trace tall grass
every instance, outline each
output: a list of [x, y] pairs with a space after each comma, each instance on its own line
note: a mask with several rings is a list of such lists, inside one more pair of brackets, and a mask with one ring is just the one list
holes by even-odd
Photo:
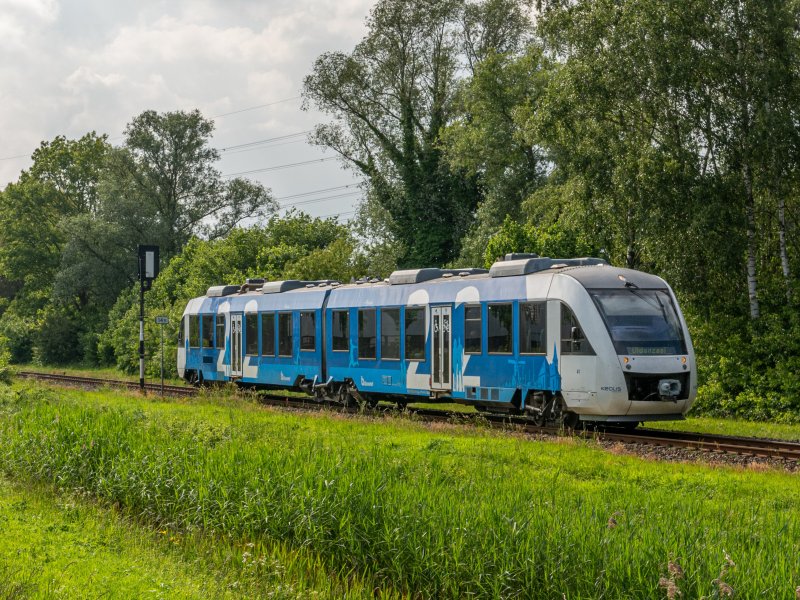
[[679, 565], [683, 576], [671, 582], [686, 597], [720, 595], [725, 583], [740, 597], [792, 597], [800, 579], [800, 489], [792, 476], [647, 462], [597, 451], [590, 443], [534, 443], [518, 438], [452, 428], [432, 432], [419, 424], [401, 420], [381, 422], [352, 421], [331, 416], [298, 416], [227, 404], [156, 404], [133, 398], [99, 399], [97, 395], [64, 391], [62, 400], [33, 388], [15, 393], [0, 409], [0, 467], [10, 474], [84, 491], [161, 526], [228, 536], [251, 542], [277, 542], [314, 551], [340, 576], [353, 573], [410, 596], [438, 597], [611, 598], [665, 598], [672, 565]]

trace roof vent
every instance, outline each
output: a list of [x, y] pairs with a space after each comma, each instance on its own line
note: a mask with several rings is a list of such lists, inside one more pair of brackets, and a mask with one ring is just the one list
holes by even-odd
[[262, 287], [262, 293], [267, 294], [280, 293], [305, 287], [306, 283], [305, 281], [291, 280], [286, 280], [284, 281], [274, 281], [265, 283]]
[[506, 261], [522, 260], [523, 259], [539, 258], [539, 255], [534, 253], [507, 253], [503, 260]]
[[594, 258], [553, 259], [547, 257], [523, 259], [499, 261], [493, 264], [489, 272], [491, 277], [520, 276], [552, 269], [568, 267], [602, 265], [608, 264], [604, 259]]
[[446, 277], [451, 277], [455, 275], [464, 276], [488, 273], [486, 269], [473, 268], [451, 269], [427, 268], [422, 269], [404, 270], [395, 271], [389, 277], [388, 282], [392, 285], [397, 285], [414, 284], [441, 278]]
[[442, 270], [437, 268], [423, 268], [421, 269], [404, 270], [394, 271], [389, 278], [390, 285], [398, 285], [419, 283], [442, 277]]
[[231, 295], [240, 291], [240, 287], [235, 285], [223, 285], [219, 286], [213, 286], [207, 289], [206, 297], [222, 297]]
[[282, 281], [265, 282], [261, 288], [263, 294], [281, 293], [303, 288], [312, 288], [338, 284], [340, 282], [333, 280], [305, 281], [294, 280], [286, 280]]

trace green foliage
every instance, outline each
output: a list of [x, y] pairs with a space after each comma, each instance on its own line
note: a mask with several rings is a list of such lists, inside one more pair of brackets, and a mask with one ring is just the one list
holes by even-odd
[[0, 335], [0, 383], [10, 384], [12, 379], [12, 373], [10, 365], [11, 357], [11, 353], [9, 347], [8, 340]]
[[[358, 255], [346, 228], [334, 219], [313, 218], [301, 213], [290, 213], [283, 217], [273, 217], [266, 226], [232, 230], [224, 239], [206, 241], [195, 238], [162, 271], [145, 297], [145, 332], [148, 377], [160, 374], [160, 328], [153, 322], [156, 315], [167, 315], [171, 323], [165, 327], [165, 364], [168, 376], [176, 377], [176, 338], [181, 316], [188, 300], [205, 294], [209, 287], [222, 284], [243, 284], [247, 278], [292, 279], [335, 279], [346, 281], [363, 274], [363, 258]], [[99, 337], [98, 352], [106, 362], [114, 362], [123, 372], [132, 373], [138, 369], [138, 283], [122, 293], [109, 314], [109, 326]]]
[[44, 394], [21, 392], [14, 412], [0, 416], [0, 468], [18, 478], [78, 490], [144, 522], [189, 536], [206, 531], [236, 544], [278, 542], [290, 550], [304, 550], [319, 555], [330, 572], [373, 583], [377, 593], [430, 598], [665, 598], [658, 580], [668, 575], [669, 562], [677, 563], [685, 574], [676, 582], [684, 598], [714, 597], [719, 589], [720, 566], [729, 554], [732, 563], [723, 579], [742, 598], [757, 597], [769, 589], [772, 596], [791, 597], [797, 584], [795, 561], [775, 559], [793, 553], [800, 531], [800, 506], [793, 475], [649, 461], [608, 453], [590, 443], [533, 442], [518, 437], [456, 428], [436, 432], [407, 420], [363, 421], [265, 411], [240, 399], [162, 403], [122, 396], [67, 392]]
[[484, 256], [484, 266], [488, 267], [508, 253], [517, 252], [535, 253], [542, 257], [567, 258], [589, 256], [597, 256], [601, 253], [593, 248], [581, 238], [579, 234], [574, 231], [565, 229], [557, 223], [549, 226], [538, 227], [528, 224], [521, 224], [515, 221], [511, 217], [507, 217], [501, 228], [489, 241]]
[[463, 116], [443, 131], [441, 140], [447, 159], [452, 167], [465, 170], [470, 176], [477, 177], [483, 197], [477, 210], [475, 223], [464, 241], [460, 261], [480, 265], [489, 238], [501, 225], [507, 214], [519, 220], [521, 204], [545, 179], [545, 161], [540, 148], [535, 147], [525, 138], [523, 125], [520, 121], [527, 113], [524, 108], [538, 103], [547, 83], [551, 66], [538, 45], [530, 45], [524, 55], [518, 57], [509, 53], [489, 52], [483, 60], [476, 65], [472, 78], [462, 86], [459, 96]]
[[690, 314], [688, 318], [691, 326], [700, 375], [700, 385], [693, 413], [721, 417], [735, 417], [759, 421], [800, 422], [800, 320], [795, 312], [782, 315], [764, 315], [758, 324], [752, 324], [746, 316], [705, 321]]
[[59, 225], [62, 220], [71, 216], [90, 212], [96, 208], [98, 199], [98, 184], [101, 174], [103, 160], [109, 148], [105, 137], [90, 133], [77, 140], [68, 140], [61, 135], [50, 142], [43, 142], [32, 155], [33, 165], [21, 174], [18, 182], [9, 184], [0, 196], [0, 271], [6, 279], [23, 281], [30, 288], [38, 289], [49, 286], [60, 263], [62, 246], [65, 240]]
[[396, 269], [401, 258], [405, 252], [401, 242], [393, 235], [394, 225], [391, 216], [380, 204], [374, 196], [368, 193], [364, 201], [359, 205], [356, 216], [350, 223], [350, 227], [357, 242], [360, 257], [366, 262], [364, 273], [381, 278], [387, 277]]
[[11, 600], [50, 598], [83, 598], [99, 596], [119, 600], [152, 596], [177, 600], [234, 599], [294, 600], [299, 597], [335, 600], [343, 598], [346, 587], [350, 598], [374, 598], [373, 588], [354, 578], [339, 579], [313, 555], [303, 551], [290, 551], [278, 545], [262, 542], [245, 544], [209, 535], [188, 535], [170, 526], [154, 527], [152, 523], [130, 519], [117, 509], [103, 505], [81, 493], [57, 493], [46, 485], [12, 482], [0, 477], [0, 587], [0, 598]]
[[368, 179], [372, 196], [391, 216], [392, 233], [402, 244], [401, 266], [438, 266], [455, 258], [480, 197], [474, 176], [448, 166], [439, 144], [440, 133], [459, 114], [455, 100], [460, 62], [477, 63], [489, 53], [515, 51], [529, 25], [522, 2], [497, 0], [467, 4], [450, 0], [382, 0], [374, 6], [367, 21], [368, 32], [351, 53], [329, 52], [319, 57], [304, 84], [304, 96], [333, 118], [333, 123], [316, 127], [315, 141], [333, 149]]

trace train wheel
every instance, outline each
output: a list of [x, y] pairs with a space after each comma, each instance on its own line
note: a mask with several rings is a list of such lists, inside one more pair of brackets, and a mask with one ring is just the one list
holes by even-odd
[[580, 423], [580, 419], [577, 414], [572, 412], [567, 411], [563, 413], [562, 420], [563, 425], [565, 429], [573, 430], [578, 429]]
[[346, 384], [342, 384], [339, 388], [336, 398], [339, 403], [346, 407], [350, 405], [352, 398], [349, 392], [348, 388]]

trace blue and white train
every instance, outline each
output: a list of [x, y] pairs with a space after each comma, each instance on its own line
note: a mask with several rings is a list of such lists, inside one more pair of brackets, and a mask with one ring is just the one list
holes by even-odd
[[382, 399], [403, 404], [421, 400], [471, 404], [482, 410], [528, 414], [540, 422], [576, 424], [578, 420], [630, 424], [683, 418], [695, 398], [697, 382], [694, 353], [686, 324], [671, 288], [661, 278], [643, 272], [610, 266], [600, 259], [553, 259], [527, 255], [508, 255], [489, 269], [425, 269], [396, 271], [387, 279], [351, 283], [249, 280], [242, 286], [217, 286], [187, 304], [180, 327], [177, 365], [180, 376], [194, 383], [232, 381], [253, 387], [301, 389], [320, 399], [374, 403]]

